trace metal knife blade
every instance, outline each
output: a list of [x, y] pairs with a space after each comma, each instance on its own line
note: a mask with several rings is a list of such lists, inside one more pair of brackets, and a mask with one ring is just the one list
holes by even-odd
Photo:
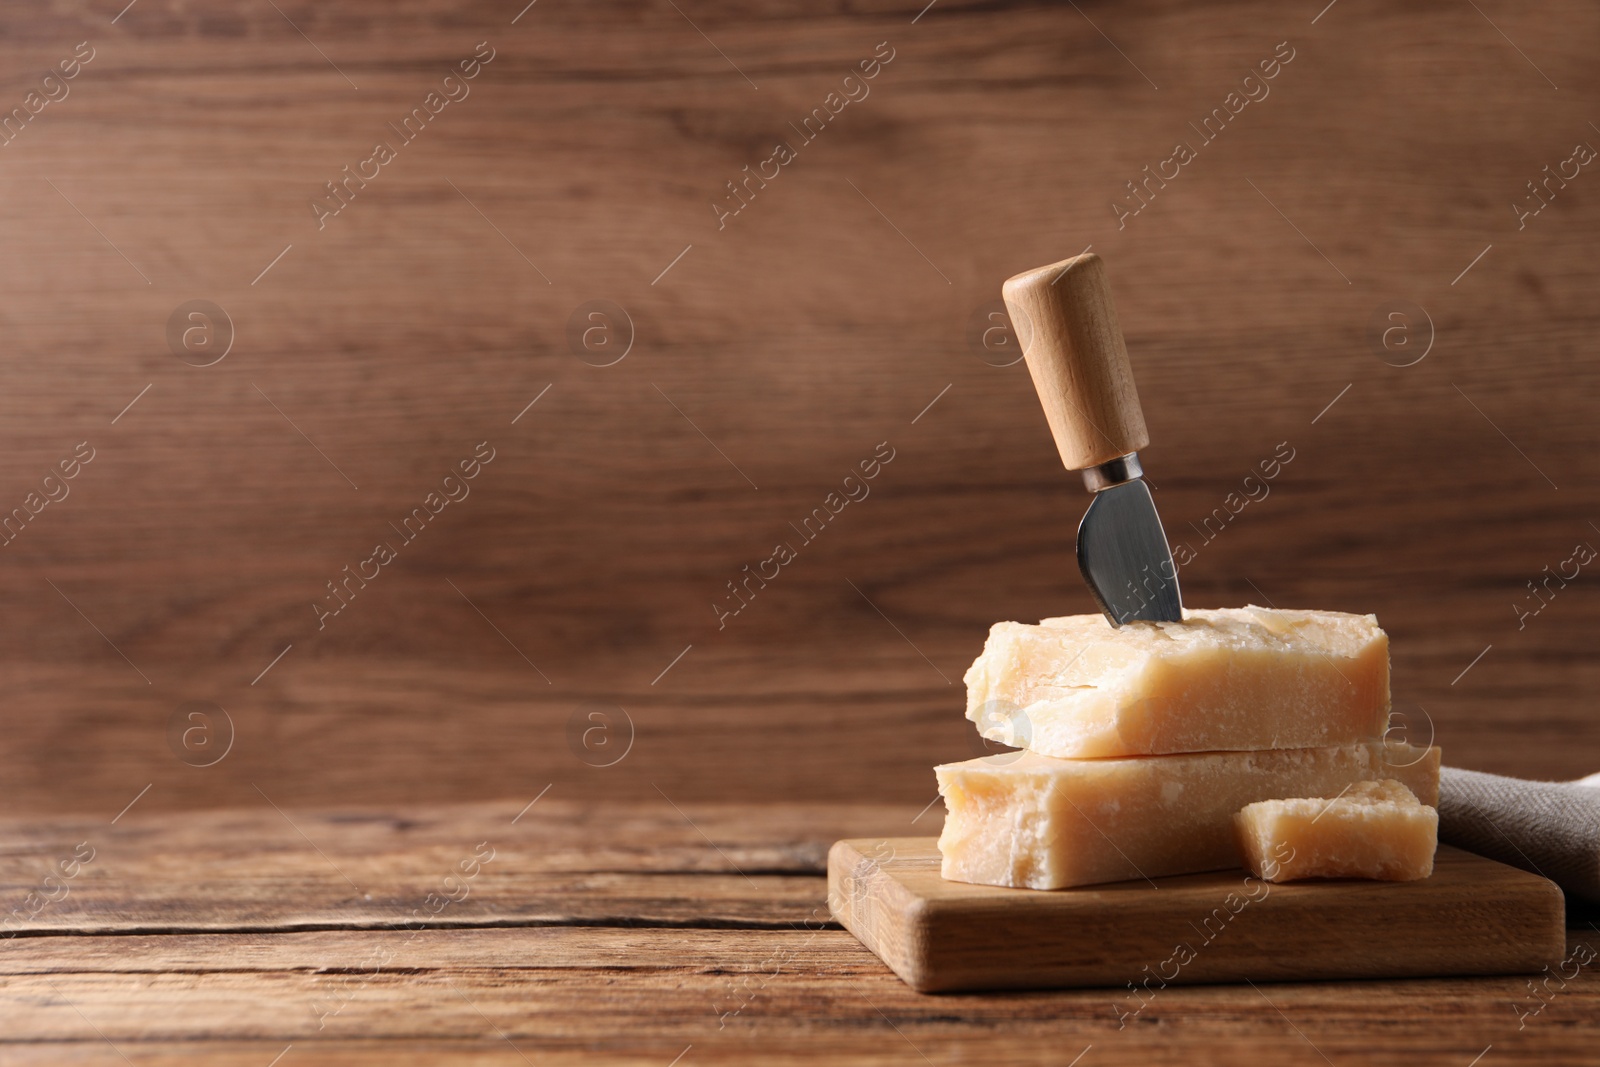
[[1155, 621], [1182, 621], [1182, 604], [1176, 568], [1148, 486], [1141, 478], [1134, 478], [1097, 491], [1078, 528], [1077, 553], [1080, 570], [1095, 599], [1114, 626], [1136, 620]]

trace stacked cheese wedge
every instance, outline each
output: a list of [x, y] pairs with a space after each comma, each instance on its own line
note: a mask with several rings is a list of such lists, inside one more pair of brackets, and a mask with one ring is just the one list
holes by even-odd
[[[1326, 847], [1352, 849], [1380, 857], [1418, 847], [1395, 812], [1419, 826], [1410, 792], [1432, 817], [1438, 799], [1439, 751], [1386, 737], [1390, 707], [1388, 640], [1372, 615], [1248, 608], [1186, 611], [1182, 623], [1135, 622], [1115, 629], [1100, 615], [1048, 619], [1038, 625], [998, 623], [967, 675], [969, 717], [989, 740], [1022, 749], [935, 768], [948, 813], [940, 844], [943, 877], [964, 882], [1046, 889], [1230, 868], [1272, 853], [1274, 833], [1298, 833], [1304, 861], [1308, 821], [1294, 821], [1300, 808], [1259, 806], [1263, 802], [1317, 800], [1331, 816], [1311, 812]], [[1337, 855], [1332, 866], [1310, 872], [1339, 873]]]

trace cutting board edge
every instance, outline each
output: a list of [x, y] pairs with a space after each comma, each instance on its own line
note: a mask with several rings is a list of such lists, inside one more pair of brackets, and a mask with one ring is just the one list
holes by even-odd
[[[1041, 938], [1011, 949], [1003, 965], [991, 967], [962, 961], [983, 956], [961, 946], [972, 938], [951, 936], [950, 924], [1006, 916], [1013, 925], [1032, 907], [1045, 917], [1064, 919], [1097, 910], [1124, 917], [1156, 903], [1158, 889], [1125, 887], [1129, 898], [1098, 908], [1086, 904], [1068, 905], [1058, 892], [971, 886], [983, 899], [931, 898], [918, 893], [895, 876], [894, 863], [913, 862], [917, 876], [925, 880], [930, 855], [904, 855], [912, 849], [937, 856], [935, 838], [862, 838], [837, 841], [828, 855], [829, 906], [840, 923], [913, 989], [927, 994], [1008, 990], [1131, 987], [1153, 962], [1171, 962], [1153, 942], [1124, 957], [1072, 961], [1028, 957], [1041, 951]], [[1566, 943], [1564, 896], [1554, 882], [1466, 851], [1443, 847], [1448, 861], [1484, 881], [1469, 892], [1458, 884], [1448, 885], [1431, 901], [1414, 886], [1402, 895], [1383, 891], [1395, 883], [1334, 882], [1299, 886], [1291, 904], [1274, 906], [1270, 924], [1304, 925], [1310, 896], [1325, 889], [1348, 910], [1357, 892], [1374, 896], [1402, 918], [1438, 917], [1438, 902], [1488, 913], [1500, 925], [1492, 928], [1448, 927], [1432, 946], [1363, 963], [1331, 961], [1326, 940], [1320, 956], [1296, 954], [1297, 966], [1282, 966], [1283, 949], [1237, 938], [1221, 952], [1195, 953], [1202, 966], [1185, 968], [1159, 985], [1468, 976], [1534, 973], [1563, 956]], [[964, 883], [940, 882], [959, 895]], [[1245, 877], [1244, 870], [1212, 874]], [[1213, 887], [1189, 887], [1190, 895]]]

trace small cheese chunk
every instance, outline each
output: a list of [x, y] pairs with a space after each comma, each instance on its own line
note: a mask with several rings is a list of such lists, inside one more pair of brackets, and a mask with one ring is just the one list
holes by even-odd
[[948, 813], [940, 843], [943, 878], [970, 883], [1048, 889], [1241, 866], [1233, 819], [1244, 805], [1281, 796], [1334, 797], [1354, 783], [1379, 778], [1397, 778], [1427, 803], [1438, 803], [1439, 749], [1364, 741], [1341, 746], [1113, 759], [1059, 759], [1028, 752], [1004, 753], [935, 768]]
[[1390, 676], [1387, 637], [1372, 615], [1250, 608], [1187, 611], [1182, 622], [1134, 622], [1115, 629], [1099, 614], [1046, 619], [1039, 626], [1004, 621], [993, 626], [983, 652], [964, 676], [968, 690], [967, 716], [987, 739], [1052, 756], [1076, 758], [1324, 746], [1382, 738], [1388, 726]]
[[1234, 818], [1239, 845], [1247, 867], [1258, 876], [1273, 883], [1313, 878], [1363, 878], [1406, 882], [1431, 876], [1437, 844], [1438, 813], [1398, 780], [1358, 782], [1335, 799], [1307, 798], [1259, 801], [1245, 806]]

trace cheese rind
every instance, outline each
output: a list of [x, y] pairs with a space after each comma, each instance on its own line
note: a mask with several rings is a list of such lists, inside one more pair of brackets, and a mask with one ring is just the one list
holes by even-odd
[[1234, 818], [1237, 839], [1247, 867], [1266, 881], [1283, 882], [1314, 878], [1360, 878], [1395, 881], [1417, 880], [1431, 876], [1437, 844], [1438, 813], [1396, 780], [1359, 782], [1335, 799], [1305, 798], [1260, 801], [1245, 806]]
[[1382, 738], [1388, 726], [1390, 673], [1387, 636], [1372, 615], [1251, 608], [1185, 611], [1183, 622], [1134, 622], [1115, 629], [1100, 614], [1052, 618], [1035, 625], [1004, 621], [993, 626], [983, 652], [964, 675], [968, 690], [967, 716], [989, 740], [1062, 758], [1098, 758], [1190, 752], [1326, 746]]
[[1439, 749], [1364, 742], [1331, 747], [1191, 754], [1121, 759], [1058, 759], [1030, 752], [1004, 753], [935, 768], [948, 813], [940, 842], [943, 878], [970, 883], [1047, 889], [1226, 868], [1241, 865], [1233, 818], [1246, 804], [1285, 796], [1332, 797], [1355, 782], [1393, 777], [1430, 805], [1438, 803]]

